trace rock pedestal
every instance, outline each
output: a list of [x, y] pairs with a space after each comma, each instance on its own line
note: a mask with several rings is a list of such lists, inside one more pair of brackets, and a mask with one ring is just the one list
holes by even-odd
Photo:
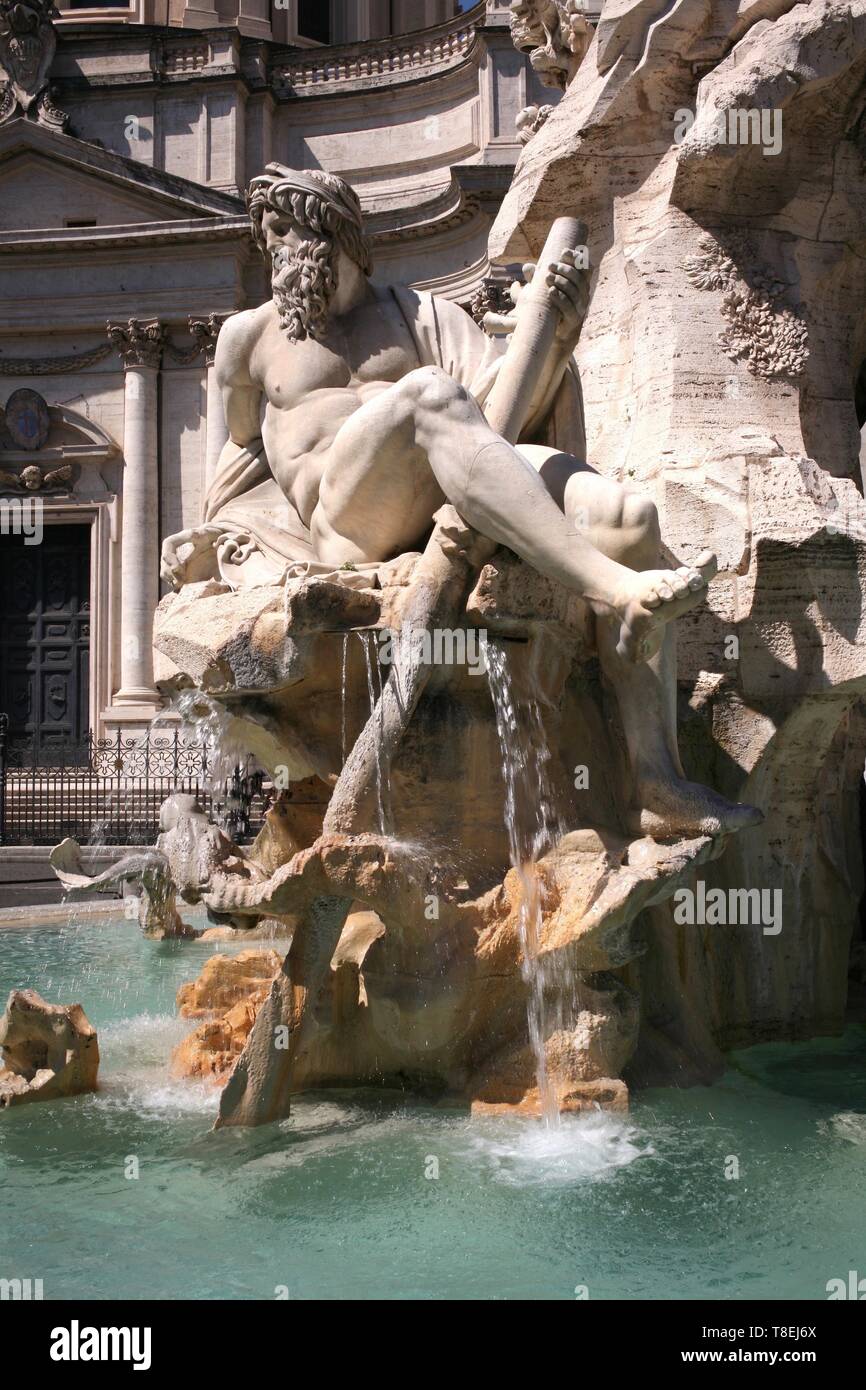
[[52, 1100], [93, 1091], [97, 1088], [99, 1057], [97, 1035], [80, 1005], [51, 1005], [34, 990], [15, 990], [10, 993], [4, 1014], [0, 1020], [0, 1108], [41, 1100]]
[[[234, 1064], [221, 1102], [221, 1123], [259, 1123], [288, 1114], [290, 1094], [305, 1087], [335, 1084], [412, 1084], [474, 1105], [539, 1108], [539, 1066], [560, 1109], [627, 1104], [622, 1074], [638, 1041], [639, 1005], [620, 972], [644, 950], [636, 924], [642, 909], [669, 896], [695, 864], [707, 862], [722, 846], [705, 835], [663, 845], [625, 832], [626, 789], [621, 732], [601, 684], [586, 607], [501, 551], [476, 575], [450, 638], [463, 658], [438, 661], [392, 758], [381, 757], [366, 795], [353, 802], [351, 832], [329, 830], [328, 817], [347, 754], [370, 723], [388, 667], [384, 652], [401, 632], [401, 604], [413, 567], [380, 588], [355, 588], [327, 578], [288, 580], [286, 586], [235, 593], [211, 580], [163, 600], [157, 619], [158, 680], [164, 692], [192, 687], [222, 710], [229, 738], [256, 754], [282, 790], [248, 859], [266, 871], [251, 880], [223, 865], [203, 895], [209, 911], [251, 924], [268, 915], [295, 922], [292, 945], [263, 1003], [258, 982], [179, 1048], [175, 1064], [188, 1074], [221, 1076]], [[507, 649], [510, 694], [518, 708], [534, 711], [525, 811], [540, 815], [545, 797], [555, 802], [562, 820], [531, 873], [510, 868], [501, 749], [490, 687], [474, 644], [480, 630]], [[572, 770], [587, 767], [590, 792]], [[536, 1010], [535, 1048], [527, 1019]]]
[[181, 1017], [205, 1020], [174, 1050], [171, 1066], [182, 1076], [209, 1078], [216, 1082], [223, 1082], [243, 1050], [259, 1008], [269, 992], [271, 982], [281, 967], [282, 957], [273, 950], [246, 950], [232, 956], [222, 954], [209, 958], [197, 980], [181, 986], [176, 998]]

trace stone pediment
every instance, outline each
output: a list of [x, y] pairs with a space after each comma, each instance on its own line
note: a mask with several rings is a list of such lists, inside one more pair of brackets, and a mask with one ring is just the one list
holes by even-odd
[[17, 120], [0, 129], [0, 232], [59, 230], [94, 218], [101, 227], [235, 217], [244, 213], [243, 203], [235, 197], [158, 170], [95, 145], [36, 126], [33, 122]]

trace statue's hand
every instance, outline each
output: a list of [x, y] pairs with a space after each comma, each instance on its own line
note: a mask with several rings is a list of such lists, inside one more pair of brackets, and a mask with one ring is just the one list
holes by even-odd
[[[575, 251], [565, 250], [560, 261], [550, 263], [547, 268], [546, 283], [550, 299], [561, 315], [557, 333], [557, 341], [570, 352], [577, 343], [588, 306], [589, 292], [589, 273], [575, 264]], [[538, 268], [534, 263], [528, 263], [521, 268], [526, 284], [522, 285], [517, 282], [511, 286], [510, 293], [516, 307], [514, 321], [519, 317], [521, 300], [528, 286], [533, 280]]]
[[562, 260], [549, 265], [546, 281], [552, 300], [560, 312], [561, 319], [556, 338], [571, 350], [576, 346], [587, 311], [589, 299], [589, 272], [575, 264], [575, 251], [567, 250], [562, 253]]
[[204, 526], [183, 530], [165, 539], [162, 546], [161, 563], [161, 577], [175, 589], [179, 589], [185, 584], [212, 577], [217, 573], [215, 547], [222, 528]]

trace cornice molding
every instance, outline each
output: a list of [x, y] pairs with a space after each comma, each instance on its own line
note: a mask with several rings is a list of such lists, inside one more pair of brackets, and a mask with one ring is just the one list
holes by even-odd
[[75, 252], [87, 252], [124, 248], [139, 252], [150, 246], [237, 240], [247, 251], [253, 247], [248, 216], [240, 216], [222, 219], [193, 219], [174, 222], [131, 224], [119, 229], [116, 225], [99, 228], [39, 229], [23, 232], [14, 231], [0, 232], [0, 254], [26, 254], [58, 253], [68, 256]]

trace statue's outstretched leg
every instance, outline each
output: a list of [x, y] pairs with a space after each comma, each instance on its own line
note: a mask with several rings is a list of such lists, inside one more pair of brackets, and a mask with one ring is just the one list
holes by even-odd
[[585, 597], [596, 611], [610, 614], [617, 626], [617, 647], [622, 657], [634, 661], [645, 661], [659, 649], [666, 624], [701, 601], [716, 567], [711, 553], [700, 557], [694, 566], [637, 571], [606, 556], [555, 504], [531, 463], [490, 428], [474, 398], [443, 370], [431, 367], [416, 370], [354, 412], [335, 436], [310, 526], [318, 558], [333, 564], [377, 559], [410, 547], [429, 527], [430, 517], [447, 498], [467, 524], [494, 543], [505, 545], [538, 571]]

